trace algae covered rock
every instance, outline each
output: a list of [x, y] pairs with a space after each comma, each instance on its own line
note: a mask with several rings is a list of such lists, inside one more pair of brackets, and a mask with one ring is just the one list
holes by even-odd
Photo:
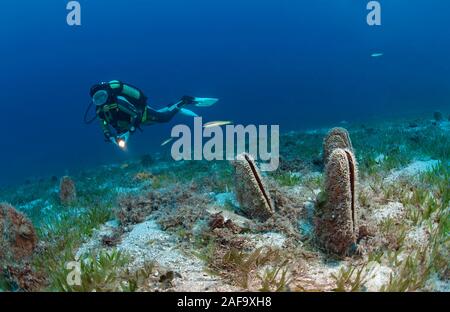
[[150, 192], [144, 196], [126, 195], [118, 198], [118, 207], [116, 210], [116, 217], [120, 224], [125, 226], [132, 225], [143, 222], [150, 214], [164, 204], [163, 202], [164, 198], [160, 193], [156, 192]]
[[444, 120], [443, 113], [439, 111], [436, 111], [433, 113], [433, 117], [435, 121], [440, 122]]
[[32, 223], [25, 216], [10, 205], [5, 203], [0, 203], [0, 262], [6, 261], [10, 262], [14, 262], [22, 260], [31, 256], [37, 244], [37, 237]]
[[74, 181], [69, 177], [67, 176], [63, 176], [60, 182], [59, 194], [60, 200], [62, 204], [69, 204], [75, 201], [76, 199], [76, 189]]
[[316, 235], [320, 244], [329, 252], [340, 255], [345, 255], [350, 253], [355, 246], [357, 237], [358, 221], [357, 208], [358, 208], [356, 191], [357, 185], [357, 165], [354, 154], [350, 149], [338, 149], [333, 150], [326, 165], [326, 169], [325, 192], [322, 200], [316, 208], [315, 225]]
[[348, 132], [345, 128], [337, 127], [330, 130], [325, 138], [323, 142], [323, 160], [325, 165], [328, 160], [329, 156], [330, 156], [334, 149], [339, 148], [348, 149], [353, 152], [353, 148], [351, 140]]
[[261, 221], [264, 221], [274, 214], [274, 205], [270, 195], [259, 171], [251, 155], [244, 153], [239, 155], [233, 163], [235, 169], [235, 173], [234, 177], [236, 196], [242, 212], [248, 217], [257, 219]]

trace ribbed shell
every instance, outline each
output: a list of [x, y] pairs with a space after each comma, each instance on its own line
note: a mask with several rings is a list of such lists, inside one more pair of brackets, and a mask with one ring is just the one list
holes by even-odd
[[327, 199], [323, 206], [318, 209], [316, 216], [316, 232], [319, 240], [327, 250], [333, 253], [341, 255], [347, 254], [352, 246], [356, 243], [358, 225], [357, 206], [357, 166], [355, 157], [351, 150], [337, 148], [331, 153], [326, 166], [326, 171], [325, 190]]
[[345, 128], [338, 127], [331, 129], [325, 138], [323, 142], [323, 155], [324, 163], [326, 164], [328, 160], [329, 156], [330, 156], [334, 149], [339, 148], [348, 149], [353, 152], [353, 148], [350, 137], [348, 132]]
[[235, 186], [237, 199], [240, 204], [240, 207], [243, 213], [248, 217], [257, 219], [263, 221], [270, 217], [274, 213], [273, 202], [268, 192], [265, 184], [253, 159], [249, 154], [244, 153], [239, 155], [233, 163], [235, 168]]

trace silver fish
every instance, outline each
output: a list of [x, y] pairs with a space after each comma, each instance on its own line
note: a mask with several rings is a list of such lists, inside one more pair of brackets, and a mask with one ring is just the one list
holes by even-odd
[[209, 122], [203, 125], [203, 128], [207, 128], [220, 126], [227, 125], [232, 123], [232, 121], [211, 121], [213, 122]]
[[164, 146], [171, 142], [173, 139], [174, 138], [170, 138], [166, 140], [160, 145], [163, 146]]

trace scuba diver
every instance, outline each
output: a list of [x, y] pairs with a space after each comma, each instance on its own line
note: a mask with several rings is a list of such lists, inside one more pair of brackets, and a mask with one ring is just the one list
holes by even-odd
[[[92, 101], [85, 115], [85, 123], [91, 123], [98, 117], [100, 120], [106, 142], [112, 142], [124, 150], [130, 135], [138, 129], [142, 131], [141, 126], [168, 122], [179, 112], [188, 116], [197, 117], [198, 115], [184, 107], [188, 105], [193, 105], [199, 107], [206, 107], [214, 105], [218, 100], [213, 98], [200, 98], [189, 96], [184, 96], [177, 102], [161, 109], [155, 110], [147, 105], [147, 98], [142, 91], [135, 87], [117, 80], [96, 84], [90, 88], [90, 96]], [[96, 108], [96, 116], [87, 122], [86, 118], [87, 114], [93, 103]]]

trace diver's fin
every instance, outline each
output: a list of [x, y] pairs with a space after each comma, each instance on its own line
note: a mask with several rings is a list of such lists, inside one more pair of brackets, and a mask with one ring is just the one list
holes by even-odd
[[198, 115], [194, 112], [190, 110], [183, 108], [180, 109], [180, 113], [182, 113], [184, 115], [191, 117], [198, 117]]
[[209, 107], [217, 103], [218, 101], [218, 99], [214, 98], [201, 98], [195, 97], [194, 100], [194, 105], [197, 107]]

